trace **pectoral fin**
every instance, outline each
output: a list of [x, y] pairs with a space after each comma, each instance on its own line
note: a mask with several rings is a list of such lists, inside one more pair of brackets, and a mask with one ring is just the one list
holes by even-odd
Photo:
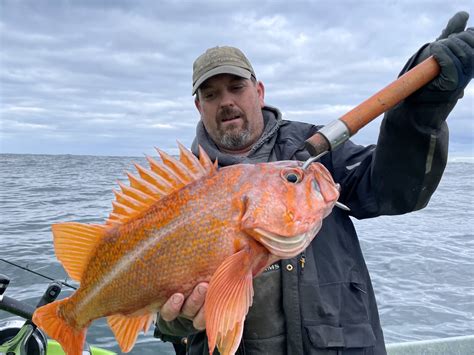
[[251, 264], [251, 255], [248, 249], [243, 249], [225, 260], [216, 271], [211, 279], [206, 298], [205, 306], [206, 330], [208, 338], [210, 353], [212, 353], [216, 345], [222, 355], [234, 354], [239, 346], [242, 336], [244, 321], [249, 308], [251, 306], [253, 297], [253, 290]]

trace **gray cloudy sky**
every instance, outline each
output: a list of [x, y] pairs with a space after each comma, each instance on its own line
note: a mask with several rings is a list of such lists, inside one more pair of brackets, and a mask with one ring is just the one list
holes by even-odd
[[[174, 153], [176, 139], [189, 147], [191, 143], [199, 117], [191, 95], [191, 72], [193, 60], [207, 48], [218, 45], [233, 45], [241, 48], [251, 60], [258, 77], [266, 86], [266, 103], [279, 107], [287, 119], [325, 124], [340, 116], [395, 79], [407, 59], [423, 44], [437, 37], [450, 17], [458, 10], [471, 11], [471, 0], [422, 1], [418, 0], [300, 1], [173, 1], [23, 0], [0, 0], [0, 120], [0, 153], [31, 153], [117, 155], [140, 156], [154, 153], [153, 147], [159, 147]], [[474, 91], [472, 83], [449, 119], [451, 135], [450, 155], [472, 156], [474, 132], [473, 114]], [[380, 122], [380, 118], [354, 136], [355, 141], [362, 144], [375, 143]]]

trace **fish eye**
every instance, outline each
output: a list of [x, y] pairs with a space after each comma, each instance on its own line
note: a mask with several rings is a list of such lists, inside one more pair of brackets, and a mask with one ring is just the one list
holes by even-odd
[[291, 173], [287, 175], [286, 178], [288, 182], [294, 183], [298, 182], [299, 177], [295, 173]]
[[288, 171], [283, 174], [283, 178], [288, 182], [294, 184], [296, 184], [300, 182], [303, 178], [302, 173], [298, 172], [300, 171], [291, 170], [289, 171]]

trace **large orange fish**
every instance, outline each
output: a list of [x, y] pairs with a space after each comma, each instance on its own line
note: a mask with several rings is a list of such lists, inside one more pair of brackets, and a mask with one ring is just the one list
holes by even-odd
[[146, 331], [164, 303], [171, 295], [178, 292], [189, 295], [196, 284], [205, 281], [209, 282], [205, 303], [205, 317], [210, 353], [217, 347], [222, 354], [234, 354], [241, 340], [244, 321], [253, 297], [252, 279], [275, 261], [297, 255], [305, 249], [321, 226], [323, 218], [329, 214], [339, 196], [338, 188], [327, 170], [320, 163], [314, 163], [303, 170], [301, 162], [291, 161], [255, 164], [241, 164], [218, 169], [201, 148], [199, 160], [180, 144], [180, 160], [175, 159], [160, 151], [161, 164], [149, 157], [150, 170], [137, 165], [139, 176], [129, 175], [130, 187], [120, 183], [121, 192], [114, 191], [117, 200], [113, 202], [113, 211], [104, 225], [88, 225], [77, 223], [65, 223], [53, 225], [55, 253], [70, 276], [81, 283], [79, 289], [69, 297], [41, 307], [34, 314], [33, 321], [51, 337], [59, 342], [68, 355], [81, 355], [89, 323], [98, 318], [105, 316], [123, 352], [131, 350], [140, 331]]

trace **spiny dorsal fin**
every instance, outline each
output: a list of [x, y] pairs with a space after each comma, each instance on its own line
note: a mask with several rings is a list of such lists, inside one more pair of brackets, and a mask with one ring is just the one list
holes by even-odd
[[178, 144], [180, 152], [180, 159], [183, 164], [189, 168], [189, 169], [195, 176], [199, 177], [203, 176], [207, 174], [205, 169], [204, 168], [201, 164], [198, 158], [190, 151], [185, 148], [182, 144], [178, 142]]
[[146, 157], [150, 165], [150, 169], [147, 169], [137, 164], [135, 166], [138, 172], [139, 176], [126, 172], [130, 182], [130, 187], [120, 182], [119, 184], [121, 191], [114, 191], [116, 199], [113, 203], [113, 209], [106, 223], [107, 225], [124, 223], [147, 210], [157, 201], [163, 197], [205, 176], [213, 174], [217, 169], [217, 165], [213, 164], [206, 152], [199, 146], [199, 159], [194, 156], [191, 152], [178, 143], [180, 151], [180, 156], [179, 160], [174, 158], [162, 151], [158, 150], [162, 161], [161, 163], [150, 157]]
[[210, 173], [216, 170], [217, 168], [217, 158], [216, 160], [216, 164], [213, 164], [209, 157], [205, 151], [200, 145], [198, 149], [199, 151], [199, 159], [200, 163], [204, 168], [207, 173]]
[[151, 170], [155, 173], [160, 176], [171, 186], [172, 186], [173, 190], [181, 187], [187, 184], [178, 176], [167, 166], [162, 163], [157, 162], [157, 161], [150, 157], [147, 157], [148, 161], [150, 165]]

